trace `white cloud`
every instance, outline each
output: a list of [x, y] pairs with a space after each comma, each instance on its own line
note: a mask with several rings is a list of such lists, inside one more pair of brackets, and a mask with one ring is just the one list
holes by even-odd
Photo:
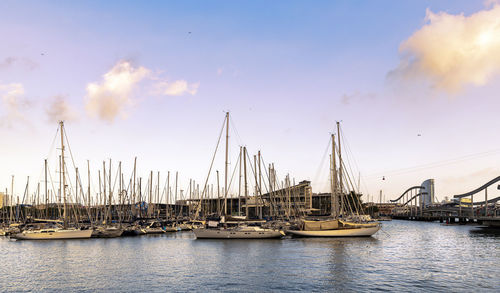
[[186, 94], [196, 95], [199, 85], [199, 83], [189, 83], [184, 80], [177, 80], [172, 82], [164, 81], [158, 81], [155, 85], [154, 93], [161, 95], [176, 96], [180, 96]]
[[3, 114], [0, 118], [0, 125], [9, 127], [12, 127], [14, 123], [19, 122], [25, 121], [25, 117], [23, 112], [30, 106], [30, 103], [26, 100], [24, 96], [25, 92], [24, 87], [21, 83], [11, 83], [9, 84], [0, 84], [0, 93], [2, 100], [2, 104], [4, 109]]
[[87, 113], [92, 116], [112, 123], [117, 117], [126, 118], [130, 107], [136, 104], [133, 94], [135, 90], [142, 81], [151, 81], [145, 85], [147, 91], [155, 95], [179, 96], [187, 94], [196, 95], [200, 83], [189, 83], [184, 80], [169, 81], [160, 77], [160, 73], [154, 73], [150, 70], [144, 67], [134, 67], [129, 61], [119, 61], [110, 71], [103, 75], [103, 79], [100, 83], [96, 82], [87, 84], [86, 107]]
[[138, 84], [150, 74], [150, 70], [143, 67], [134, 68], [130, 62], [126, 61], [120, 61], [108, 72], [103, 75], [103, 80], [100, 84], [96, 82], [87, 84], [86, 109], [88, 114], [106, 121], [113, 122], [119, 116], [123, 118], [127, 117], [127, 109], [134, 104], [133, 97], [134, 90]]
[[68, 102], [66, 96], [58, 95], [53, 97], [52, 96], [49, 106], [45, 109], [49, 122], [67, 121], [65, 122], [77, 120], [78, 114]]
[[462, 87], [468, 84], [479, 86], [486, 84], [491, 78], [500, 72], [500, 6], [495, 4], [491, 9], [480, 11], [469, 16], [449, 14], [445, 12], [434, 13], [427, 9], [426, 14], [426, 24], [412, 35], [399, 46], [402, 56], [399, 66], [387, 75], [392, 78], [402, 78], [406, 80], [418, 78], [424, 78], [430, 81], [433, 87], [439, 88], [449, 92], [459, 91]]

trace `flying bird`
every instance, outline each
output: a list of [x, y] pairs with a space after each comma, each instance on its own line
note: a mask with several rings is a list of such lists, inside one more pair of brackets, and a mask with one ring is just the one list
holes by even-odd
[[417, 134], [418, 137], [421, 137], [421, 134]]

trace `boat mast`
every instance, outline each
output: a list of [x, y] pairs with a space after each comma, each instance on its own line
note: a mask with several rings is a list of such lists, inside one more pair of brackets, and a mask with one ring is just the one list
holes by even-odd
[[259, 149], [258, 154], [258, 167], [259, 179], [258, 183], [259, 189], [258, 187], [259, 193], [259, 219], [262, 219], [263, 217], [263, 205], [264, 205], [262, 197], [262, 182], [261, 163], [261, 152]]
[[[132, 206], [134, 207], [133, 210], [133, 217], [137, 217], [137, 211], [135, 207], [136, 203], [136, 167], [137, 157], [135, 157], [134, 161], [133, 178], [132, 197], [132, 202], [131, 209], [132, 211]], [[140, 207], [140, 202], [139, 204], [139, 209]]]
[[91, 226], [93, 226], [92, 215], [90, 195], [90, 165], [89, 160], [87, 160], [88, 176], [88, 182], [87, 191], [88, 201], [87, 205], [89, 210], [89, 221], [91, 222]]
[[121, 229], [122, 221], [122, 189], [123, 191], [122, 182], [122, 177], [121, 160], [119, 163], [119, 174], [118, 172], [119, 178], [119, 201], [118, 210], [119, 226]]
[[165, 213], [166, 217], [165, 220], [168, 220], [169, 218], [169, 200], [170, 194], [169, 190], [170, 188], [169, 183], [170, 171], [168, 171], [167, 176], [167, 181], [166, 198], [166, 209]]
[[238, 216], [241, 216], [241, 194], [242, 176], [242, 146], [240, 146], [239, 164], [239, 182], [238, 199]]
[[338, 197], [337, 186], [336, 160], [335, 151], [335, 136], [333, 133], [331, 136], [332, 145], [331, 164], [331, 213], [332, 217], [337, 218], [339, 213]]
[[62, 181], [62, 191], [64, 203], [63, 217], [64, 219], [63, 224], [64, 222], [64, 228], [67, 228], [67, 211], [66, 190], [65, 172], [64, 153], [64, 122], [60, 120], [59, 125], [60, 123], [61, 141], [61, 161]]
[[108, 204], [109, 205], [107, 214], [108, 216], [108, 218], [106, 220], [106, 224], [109, 225], [112, 223], [112, 198], [113, 194], [112, 189], [112, 162], [110, 157], [109, 164], [109, 170], [108, 174], [109, 178], [108, 183], [109, 186], [108, 191], [109, 195]]
[[338, 174], [339, 179], [339, 183], [340, 201], [340, 216], [343, 216], [344, 206], [343, 186], [342, 177], [342, 165], [343, 165], [341, 152], [340, 133], [340, 122], [337, 121], [337, 132], [338, 146], [339, 152], [338, 150], [339, 162], [339, 176]]
[[248, 206], [249, 202], [248, 198], [248, 194], [247, 175], [247, 151], [246, 147], [243, 147], [244, 159], [244, 184], [245, 202], [245, 216], [248, 220], [249, 216], [248, 212], [249, 214]]
[[48, 189], [47, 184], [48, 186], [47, 177], [47, 159], [45, 159], [44, 162], [44, 175], [45, 179], [44, 183], [45, 191], [45, 215], [46, 219], [49, 219], [48, 199], [48, 195], [47, 191]]
[[227, 183], [228, 177], [228, 157], [229, 137], [229, 112], [227, 112], [226, 115], [226, 143], [225, 162], [225, 183], [224, 202], [224, 215], [227, 215], [227, 201], [228, 187]]

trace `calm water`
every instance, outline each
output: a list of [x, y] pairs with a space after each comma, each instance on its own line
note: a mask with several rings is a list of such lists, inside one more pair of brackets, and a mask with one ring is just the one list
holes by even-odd
[[421, 223], [401, 221], [384, 222], [384, 228], [371, 238], [255, 240], [239, 241], [196, 240], [190, 231], [166, 235], [108, 239], [99, 239], [64, 241], [15, 241], [0, 237], [0, 291], [117, 291], [121, 292], [134, 291], [244, 291], [248, 292], [271, 291], [402, 291], [423, 292], [438, 291], [459, 292], [500, 291], [500, 233], [477, 232], [475, 228], [467, 226], [445, 226], [435, 223]]

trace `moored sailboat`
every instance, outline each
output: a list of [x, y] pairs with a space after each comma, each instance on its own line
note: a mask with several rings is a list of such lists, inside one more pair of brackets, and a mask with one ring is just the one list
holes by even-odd
[[18, 233], [9, 237], [20, 240], [45, 240], [68, 239], [83, 239], [90, 238], [92, 234], [92, 230], [83, 230], [72, 228], [66, 228], [68, 229], [60, 228], [48, 228], [50, 229], [29, 230]]
[[66, 239], [82, 239], [91, 237], [93, 230], [89, 229], [85, 230], [76, 228], [68, 228], [67, 206], [66, 193], [66, 187], [65, 160], [64, 153], [65, 149], [64, 142], [64, 121], [59, 121], [61, 140], [61, 179], [62, 177], [61, 187], [62, 195], [64, 200], [63, 217], [63, 228], [58, 225], [53, 227], [29, 230], [31, 229], [26, 229], [10, 236], [12, 238], [22, 240], [43, 240]]
[[227, 207], [228, 205], [227, 198], [229, 190], [228, 181], [228, 159], [229, 137], [229, 112], [227, 112], [225, 117], [226, 139], [225, 168], [224, 204], [221, 214], [222, 214], [221, 221], [209, 221], [202, 227], [192, 229], [197, 239], [257, 239], [276, 238], [280, 238], [285, 235], [283, 231], [276, 229], [267, 229], [255, 226], [250, 226], [246, 223], [232, 222], [232, 223], [224, 221], [227, 214], [228, 216]]
[[[349, 206], [349, 209], [345, 208], [350, 204], [343, 191], [343, 181], [342, 177], [344, 165], [342, 159], [340, 141], [340, 129], [339, 122], [337, 122], [338, 148], [339, 166], [337, 175], [335, 139], [334, 135], [331, 136], [332, 147], [332, 151], [330, 163], [331, 197], [331, 216], [327, 219], [308, 220], [302, 219], [294, 229], [287, 230], [288, 233], [294, 236], [311, 237], [369, 237], [376, 233], [381, 227], [380, 223], [373, 221], [361, 221], [365, 216], [360, 216], [357, 207], [362, 205], [353, 203], [356, 207]], [[353, 199], [355, 193], [348, 193]], [[351, 211], [351, 215], [348, 215], [347, 210]]]

